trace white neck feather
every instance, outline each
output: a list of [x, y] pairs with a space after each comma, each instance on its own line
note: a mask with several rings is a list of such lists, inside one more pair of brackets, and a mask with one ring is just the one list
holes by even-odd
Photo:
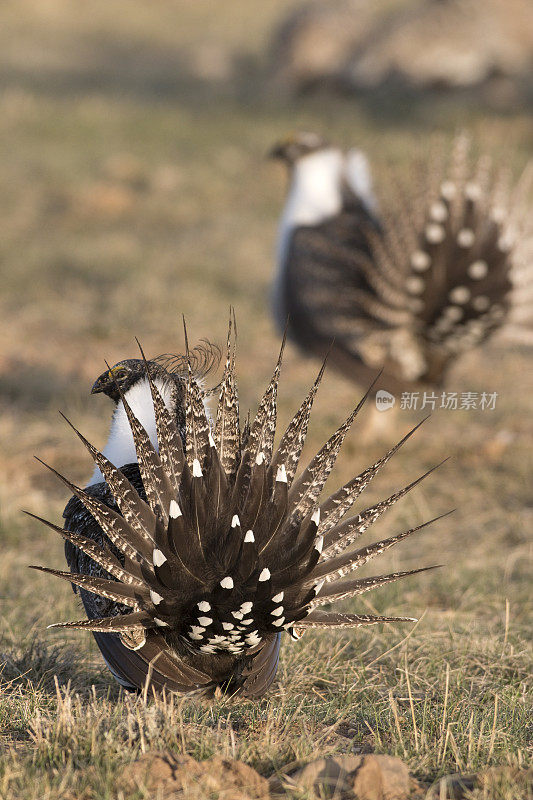
[[[137, 458], [133, 438], [122, 400], [120, 400], [114, 412], [108, 441], [102, 452], [117, 468], [129, 463], [137, 463]], [[157, 449], [157, 435], [153, 405], [149, 383], [147, 379], [141, 379], [125, 393], [126, 399], [136, 417], [144, 427], [153, 445]], [[175, 412], [175, 402], [172, 396], [172, 385], [157, 378], [153, 381], [170, 412]], [[102, 481], [103, 476], [99, 468], [95, 467], [89, 485]]]
[[278, 269], [273, 289], [273, 308], [279, 327], [284, 328], [286, 321], [286, 314], [283, 289], [290, 238], [295, 227], [315, 225], [338, 214], [342, 208], [341, 180], [343, 165], [343, 154], [339, 149], [327, 148], [300, 158], [294, 166], [288, 196], [281, 219], [278, 233], [277, 252]]
[[275, 316], [281, 330], [285, 326], [287, 313], [284, 300], [284, 285], [290, 241], [294, 229], [300, 226], [314, 226], [334, 217], [341, 212], [343, 202], [342, 189], [344, 180], [370, 212], [376, 211], [376, 205], [369, 165], [366, 157], [362, 151], [351, 149], [345, 155], [340, 149], [328, 148], [310, 154], [299, 159], [294, 166], [289, 192], [279, 227], [277, 250], [278, 270], [274, 284], [272, 301]]
[[294, 166], [289, 194], [282, 217], [281, 226], [282, 231], [305, 225], [315, 225], [335, 215], [340, 211], [342, 202], [341, 187], [341, 179], [343, 168], [343, 154], [339, 149], [327, 148], [310, 154], [299, 159]]

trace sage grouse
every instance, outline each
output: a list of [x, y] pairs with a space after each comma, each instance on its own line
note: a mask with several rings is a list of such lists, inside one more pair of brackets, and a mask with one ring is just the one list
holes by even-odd
[[[79, 586], [88, 619], [50, 626], [91, 630], [115, 679], [128, 689], [140, 689], [146, 684], [182, 693], [208, 693], [217, 688], [249, 697], [263, 695], [276, 675], [281, 634], [284, 630], [294, 638], [311, 628], [349, 628], [385, 622], [403, 622], [410, 618], [324, 611], [320, 608], [431, 567], [354, 580], [351, 572], [429, 523], [355, 550], [352, 545], [381, 514], [420, 481], [422, 477], [361, 513], [343, 519], [357, 497], [415, 429], [380, 459], [321, 503], [319, 497], [344, 439], [365, 398], [324, 445], [299, 476], [295, 477], [315, 396], [322, 378], [323, 369], [275, 448], [276, 402], [282, 354], [253, 421], [241, 431], [235, 369], [235, 346], [228, 340], [228, 351], [214, 421], [206, 413], [203, 391], [189, 364], [186, 375], [146, 360], [122, 362], [99, 378], [95, 386], [118, 401], [111, 430], [116, 454], [119, 437], [135, 441], [136, 461], [118, 468], [74, 429], [106, 480], [82, 489], [55, 473], [75, 495], [65, 509], [66, 528], [41, 520], [65, 539], [71, 572], [35, 567]], [[132, 408], [151, 407], [142, 424]]]
[[527, 205], [533, 174], [533, 163], [528, 166], [512, 193], [504, 170], [493, 177], [488, 157], [482, 156], [471, 169], [467, 136], [457, 136], [451, 157], [446, 159], [441, 149], [423, 169], [414, 191], [389, 178], [387, 206], [379, 213], [366, 157], [358, 150], [343, 152], [312, 133], [301, 133], [276, 145], [271, 155], [284, 160], [290, 167], [290, 187], [279, 230], [278, 267], [273, 299], [275, 318], [281, 327], [289, 318], [289, 335], [303, 350], [321, 356], [333, 342], [332, 362], [349, 377], [366, 381], [370, 372], [383, 365], [390, 385], [398, 389], [409, 383], [440, 385], [449, 366], [465, 351], [480, 344], [500, 328], [516, 338], [518, 327], [532, 322], [533, 239]]

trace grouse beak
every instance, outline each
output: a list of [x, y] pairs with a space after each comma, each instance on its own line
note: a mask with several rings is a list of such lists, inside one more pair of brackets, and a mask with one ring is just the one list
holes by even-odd
[[289, 135], [276, 142], [268, 152], [267, 155], [268, 159], [280, 160], [290, 165], [294, 163], [295, 159], [297, 143], [295, 135]]
[[99, 376], [93, 385], [91, 389], [91, 394], [95, 394], [104, 392], [110, 385], [114, 384], [114, 380], [112, 370], [107, 370]]
[[286, 144], [282, 142], [277, 142], [267, 153], [267, 158], [277, 160], [286, 160], [287, 156], [286, 151]]

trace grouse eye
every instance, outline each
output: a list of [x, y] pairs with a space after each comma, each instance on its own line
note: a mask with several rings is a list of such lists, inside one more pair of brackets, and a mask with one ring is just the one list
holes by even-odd
[[123, 379], [127, 374], [127, 370], [123, 368], [114, 368], [111, 372], [111, 377], [115, 379]]

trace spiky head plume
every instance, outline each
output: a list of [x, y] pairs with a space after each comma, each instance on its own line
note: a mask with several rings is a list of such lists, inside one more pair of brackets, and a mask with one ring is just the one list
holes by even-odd
[[[152, 380], [160, 379], [164, 383], [171, 383], [176, 387], [181, 379], [185, 378], [190, 367], [197, 380], [201, 381], [212, 371], [217, 369], [221, 358], [221, 352], [219, 348], [207, 340], [203, 340], [189, 351], [187, 356], [165, 353], [151, 359], [149, 363]], [[146, 378], [146, 370], [144, 359], [140, 358], [125, 359], [106, 369], [95, 381], [91, 390], [91, 394], [104, 393], [116, 403], [120, 400], [121, 394], [125, 394], [128, 390], [138, 382]]]
[[323, 369], [275, 448], [276, 404], [283, 349], [251, 425], [241, 433], [235, 372], [235, 346], [228, 335], [228, 351], [214, 422], [207, 416], [199, 385], [188, 370], [185, 407], [186, 429], [185, 445], [152, 379], [150, 363], [144, 362], [152, 393], [158, 436], [157, 450], [123, 398], [135, 442], [146, 502], [133, 488], [121, 470], [117, 469], [78, 432], [113, 492], [119, 512], [62, 478], [98, 523], [111, 547], [104, 549], [80, 534], [47, 523], [108, 573], [106, 578], [37, 567], [116, 603], [115, 615], [55, 625], [120, 635], [122, 644], [149, 662], [166, 658], [169, 688], [202, 689], [234, 679], [234, 688], [254, 694], [244, 679], [257, 659], [273, 658], [269, 676], [255, 692], [264, 691], [276, 673], [277, 655], [274, 645], [283, 630], [296, 637], [309, 627], [350, 627], [411, 619], [407, 618], [323, 612], [319, 607], [366, 591], [420, 570], [361, 579], [349, 578], [352, 571], [424, 525], [357, 550], [350, 547], [381, 514], [417, 483], [411, 484], [355, 516], [343, 518], [368, 483], [414, 431], [370, 467], [321, 503], [319, 498], [346, 435], [362, 405], [362, 401], [302, 471], [296, 476], [315, 396], [322, 378]]

